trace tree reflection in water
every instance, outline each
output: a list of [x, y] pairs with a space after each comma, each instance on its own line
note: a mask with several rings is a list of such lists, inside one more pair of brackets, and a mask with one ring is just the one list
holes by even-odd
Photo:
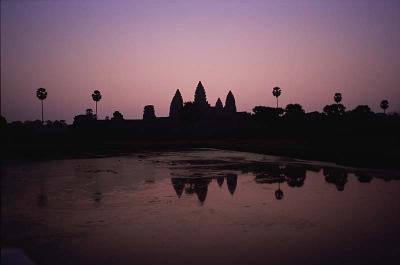
[[358, 181], [362, 183], [367, 183], [371, 182], [373, 178], [372, 175], [367, 174], [363, 173], [355, 173], [355, 176], [358, 177]]
[[280, 188], [280, 181], [278, 184], [278, 190], [275, 191], [275, 197], [278, 201], [279, 200], [283, 199], [284, 194], [282, 190]]
[[346, 170], [341, 168], [325, 167], [323, 170], [323, 174], [325, 177], [326, 182], [331, 183], [335, 185], [338, 191], [344, 191], [345, 185], [346, 184], [348, 180], [346, 179], [348, 178]]
[[289, 187], [301, 187], [305, 184], [304, 183], [306, 176], [306, 168], [304, 167], [298, 167], [288, 166], [283, 169], [283, 170], [285, 177], [286, 180]]
[[40, 178], [40, 189], [39, 193], [37, 197], [37, 204], [39, 207], [43, 207], [47, 206], [48, 202], [48, 198], [45, 185], [45, 179], [42, 175]]

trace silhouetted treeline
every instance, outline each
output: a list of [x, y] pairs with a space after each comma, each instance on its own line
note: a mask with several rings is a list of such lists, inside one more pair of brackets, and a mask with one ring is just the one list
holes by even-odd
[[108, 153], [114, 151], [132, 151], [145, 148], [155, 148], [161, 142], [169, 148], [190, 147], [197, 141], [203, 142], [193, 147], [213, 147], [285, 155], [290, 155], [319, 160], [333, 160], [348, 163], [357, 162], [370, 164], [366, 161], [374, 160], [383, 166], [387, 164], [395, 165], [394, 159], [398, 158], [400, 127], [400, 116], [396, 114], [373, 113], [367, 105], [361, 105], [347, 112], [344, 105], [338, 103], [325, 106], [322, 112], [305, 112], [300, 104], [290, 104], [283, 108], [274, 108], [262, 106], [255, 106], [252, 113], [219, 111], [217, 107], [209, 108], [205, 111], [195, 102], [187, 102], [171, 117], [156, 118], [153, 105], [146, 106], [142, 120], [126, 120], [121, 112], [115, 111], [111, 119], [99, 120], [91, 109], [87, 109], [85, 114], [76, 116], [72, 125], [68, 125], [63, 121], [47, 121], [42, 125], [41, 121], [7, 123], [3, 117], [1, 121], [1, 133], [2, 145], [6, 147], [2, 153], [3, 157], [23, 155], [24, 151], [31, 154], [41, 151], [51, 156], [51, 152], [60, 153]]

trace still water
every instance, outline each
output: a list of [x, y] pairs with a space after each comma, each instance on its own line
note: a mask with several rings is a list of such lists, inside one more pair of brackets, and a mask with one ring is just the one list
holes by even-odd
[[322, 163], [248, 153], [202, 149], [180, 152], [144, 153], [125, 156], [39, 162], [3, 162], [1, 169], [1, 246], [21, 249], [37, 264], [296, 264], [398, 264], [400, 255], [400, 171], [363, 170]]

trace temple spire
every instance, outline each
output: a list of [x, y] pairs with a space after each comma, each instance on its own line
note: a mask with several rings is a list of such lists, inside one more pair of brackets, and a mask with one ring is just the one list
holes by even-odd
[[183, 108], [183, 99], [181, 94], [179, 90], [180, 89], [177, 89], [175, 94], [171, 102], [170, 107], [169, 117], [172, 118], [177, 118], [181, 109]]
[[223, 110], [223, 106], [222, 102], [220, 98], [218, 98], [215, 105], [215, 110], [219, 111], [217, 112], [222, 112]]
[[201, 107], [208, 106], [207, 98], [206, 97], [206, 93], [204, 88], [200, 80], [198, 84], [199, 85], [197, 85], [194, 98], [194, 102], [199, 106]]
[[236, 113], [237, 110], [236, 107], [235, 99], [233, 94], [230, 90], [229, 93], [227, 95], [225, 103], [225, 109], [224, 107], [225, 112], [230, 113]]

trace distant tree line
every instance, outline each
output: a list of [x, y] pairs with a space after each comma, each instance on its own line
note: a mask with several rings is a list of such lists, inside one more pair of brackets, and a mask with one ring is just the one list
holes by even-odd
[[[295, 121], [300, 121], [305, 119], [317, 121], [323, 119], [336, 120], [343, 119], [362, 120], [373, 119], [377, 114], [372, 111], [368, 105], [360, 105], [349, 111], [346, 111], [346, 107], [342, 104], [342, 94], [338, 92], [334, 94], [334, 104], [329, 104], [324, 107], [322, 113], [314, 111], [315, 112], [306, 113], [301, 105], [297, 103], [288, 104], [285, 108], [280, 108], [278, 98], [282, 95], [282, 90], [279, 86], [272, 89], [272, 94], [276, 99], [276, 107], [258, 106], [254, 107], [252, 115], [256, 121], [263, 122], [269, 122], [278, 120]], [[187, 123], [193, 123], [205, 118], [210, 119], [220, 116], [220, 113], [237, 113], [235, 99], [231, 91], [228, 93], [224, 107], [219, 97], [214, 107], [211, 107], [207, 100], [204, 87], [200, 81], [196, 89], [193, 102], [184, 102], [179, 89], [176, 92], [171, 103], [169, 117], [176, 120], [180, 120]], [[91, 96], [95, 104], [95, 114], [91, 108], [86, 109], [86, 114], [74, 116], [74, 124], [89, 124], [95, 122], [98, 117], [98, 103], [102, 98], [101, 92], [95, 89]], [[41, 124], [48, 126], [53, 126], [57, 127], [66, 126], [65, 120], [57, 121], [44, 121], [44, 115], [43, 102], [49, 94], [45, 88], [37, 88], [36, 95], [41, 102]], [[143, 120], [149, 121], [157, 119], [156, 118], [154, 105], [145, 105], [143, 115]], [[105, 121], [124, 121], [124, 115], [118, 111], [115, 111], [111, 119], [107, 115]], [[389, 101], [385, 99], [379, 103], [384, 115], [389, 107]], [[14, 122], [14, 125], [20, 126], [25, 125], [39, 125], [39, 120], [31, 122]], [[8, 123], [2, 115], [0, 121], [1, 126], [5, 126]], [[392, 116], [399, 116], [395, 112]], [[208, 108], [212, 111], [203, 111]]]

